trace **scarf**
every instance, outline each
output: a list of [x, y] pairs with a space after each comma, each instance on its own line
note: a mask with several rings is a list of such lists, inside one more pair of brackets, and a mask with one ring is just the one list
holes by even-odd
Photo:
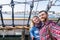
[[42, 22], [38, 22], [40, 23], [36, 25], [33, 25], [38, 28], [40, 30], [42, 26]]

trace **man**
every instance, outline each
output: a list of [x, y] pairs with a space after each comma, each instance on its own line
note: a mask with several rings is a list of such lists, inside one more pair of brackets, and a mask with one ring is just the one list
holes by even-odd
[[56, 26], [56, 23], [48, 19], [48, 13], [47, 12], [43, 10], [44, 11], [40, 11], [39, 13], [39, 17], [43, 24], [42, 29], [40, 31], [40, 40], [60, 40], [60, 28], [57, 24]]

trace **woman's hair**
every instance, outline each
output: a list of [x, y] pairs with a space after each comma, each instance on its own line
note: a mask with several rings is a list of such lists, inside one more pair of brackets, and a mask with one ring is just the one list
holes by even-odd
[[38, 17], [36, 18], [40, 18], [37, 16], [33, 16], [32, 20], [32, 24], [35, 25], [34, 20], [33, 22], [33, 18]]

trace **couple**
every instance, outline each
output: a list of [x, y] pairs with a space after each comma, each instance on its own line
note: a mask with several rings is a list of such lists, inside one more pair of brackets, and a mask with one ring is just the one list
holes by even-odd
[[43, 10], [44, 11], [40, 11], [39, 14], [39, 18], [38, 16], [34, 16], [32, 19], [33, 27], [30, 28], [30, 34], [31, 40], [60, 40], [60, 26], [59, 26], [54, 22], [48, 19], [48, 13], [47, 12]]

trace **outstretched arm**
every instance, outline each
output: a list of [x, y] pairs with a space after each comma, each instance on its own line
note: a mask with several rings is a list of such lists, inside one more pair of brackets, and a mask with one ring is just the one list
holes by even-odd
[[30, 34], [31, 40], [34, 40], [34, 37], [33, 28], [30, 28]]

